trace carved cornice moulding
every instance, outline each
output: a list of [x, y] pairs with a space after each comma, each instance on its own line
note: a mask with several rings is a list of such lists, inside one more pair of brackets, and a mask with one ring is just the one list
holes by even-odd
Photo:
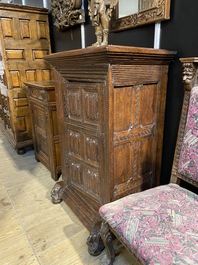
[[83, 9], [81, 9], [82, 4], [82, 0], [51, 0], [52, 16], [53, 14], [54, 20], [54, 24], [56, 28], [60, 31], [63, 31], [72, 26], [85, 22], [85, 14]]

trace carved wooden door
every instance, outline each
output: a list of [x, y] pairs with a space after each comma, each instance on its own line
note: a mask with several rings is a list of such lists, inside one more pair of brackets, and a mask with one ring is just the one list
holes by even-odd
[[84, 194], [94, 200], [98, 202], [100, 201], [101, 192], [100, 181], [100, 175], [102, 171], [102, 167], [104, 158], [103, 152], [104, 148], [103, 127], [104, 120], [103, 113], [103, 94], [104, 86], [101, 84], [79, 83], [65, 84], [64, 93], [65, 106], [64, 111], [65, 116], [64, 119], [64, 124], [66, 155], [66, 160], [65, 162], [67, 166], [66, 172], [67, 178], [66, 177], [67, 185]]
[[29, 108], [24, 83], [26, 81], [32, 81], [30, 82], [49, 80], [52, 78], [50, 66], [43, 59], [45, 55], [49, 54], [51, 50], [50, 45], [49, 27], [47, 9], [21, 6], [6, 4], [0, 4], [0, 38], [2, 49], [2, 56], [5, 69], [4, 80], [4, 84], [7, 90], [3, 92], [9, 99], [9, 106], [7, 116], [7, 121], [5, 120], [5, 126], [2, 128], [8, 138], [15, 148], [19, 148], [31, 144], [32, 140], [31, 126], [29, 122]]

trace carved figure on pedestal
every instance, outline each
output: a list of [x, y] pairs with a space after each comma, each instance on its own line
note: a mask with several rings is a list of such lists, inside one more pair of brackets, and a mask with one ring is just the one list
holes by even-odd
[[92, 24], [95, 28], [95, 33], [97, 41], [92, 45], [95, 46], [99, 46], [106, 45], [108, 44], [109, 24], [112, 14], [112, 12], [116, 5], [118, 1], [119, 0], [89, 0], [89, 4], [88, 7], [90, 18], [92, 22]]

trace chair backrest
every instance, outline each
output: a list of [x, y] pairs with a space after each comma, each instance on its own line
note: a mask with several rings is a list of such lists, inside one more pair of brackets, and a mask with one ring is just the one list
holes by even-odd
[[184, 58], [180, 60], [183, 64], [183, 76], [184, 88], [185, 90], [179, 129], [173, 164], [171, 178], [170, 182], [180, 184], [180, 181], [183, 180], [189, 183], [194, 186], [198, 187], [198, 57], [191, 58]]

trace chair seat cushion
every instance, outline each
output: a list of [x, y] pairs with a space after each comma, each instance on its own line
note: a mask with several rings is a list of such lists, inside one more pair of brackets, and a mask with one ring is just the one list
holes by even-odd
[[118, 200], [102, 206], [99, 210], [101, 216], [110, 226], [115, 233], [128, 248], [140, 259], [143, 264], [159, 264], [163, 265], [176, 264], [180, 265], [185, 264], [191, 265], [198, 264], [198, 195], [195, 194], [175, 184], [170, 184], [153, 188], [149, 190], [127, 196]]

